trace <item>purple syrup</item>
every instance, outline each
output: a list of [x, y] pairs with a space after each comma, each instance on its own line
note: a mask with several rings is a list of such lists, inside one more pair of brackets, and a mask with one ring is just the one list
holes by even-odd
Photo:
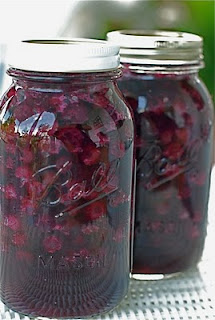
[[137, 161], [136, 184], [136, 194], [134, 251], [133, 274], [169, 274], [182, 271], [197, 264], [201, 257], [204, 246], [207, 222], [207, 210], [211, 164], [212, 132], [212, 120], [213, 116], [212, 107], [209, 97], [203, 86], [196, 76], [156, 75], [135, 74], [126, 69], [125, 74], [119, 82], [119, 86], [130, 105], [134, 113], [136, 133], [136, 157]]
[[106, 82], [102, 75], [96, 75], [96, 84], [92, 75], [86, 75], [85, 82], [81, 85], [77, 75], [71, 75], [72, 87], [69, 81], [58, 75], [57, 80], [50, 83], [43, 74], [39, 81], [34, 80], [38, 75], [10, 70], [16, 82], [4, 96], [1, 104], [0, 141], [1, 158], [0, 167], [1, 231], [0, 288], [1, 300], [10, 308], [20, 313], [34, 317], [39, 316], [52, 318], [85, 317], [109, 311], [119, 303], [127, 292], [129, 273], [129, 247], [130, 225], [131, 181], [133, 152], [133, 126], [130, 114], [113, 81]]

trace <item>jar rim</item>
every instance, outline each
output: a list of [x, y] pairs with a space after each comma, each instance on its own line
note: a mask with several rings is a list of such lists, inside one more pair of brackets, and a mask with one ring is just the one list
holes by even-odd
[[99, 72], [101, 71], [89, 72], [52, 72], [34, 71], [18, 69], [10, 67], [6, 70], [8, 75], [15, 79], [27, 81], [39, 82], [43, 82], [47, 85], [49, 83], [56, 83], [67, 84], [72, 82], [74, 85], [86, 83], [99, 83], [103, 81], [115, 80], [122, 76], [122, 65], [116, 69], [110, 70]]
[[9, 67], [27, 71], [50, 72], [80, 73], [85, 72], [103, 72], [117, 69], [120, 63], [119, 54], [119, 46], [101, 40], [82, 38], [74, 38], [68, 39], [57, 38], [55, 39], [35, 39], [23, 40], [9, 45], [8, 62]]
[[158, 30], [120, 30], [107, 33], [107, 40], [112, 43], [120, 46], [121, 63], [128, 63], [144, 65], [148, 67], [153, 66], [153, 68], [158, 67], [159, 69], [168, 67], [169, 68], [182, 67], [186, 66], [196, 70], [203, 67], [203, 38], [195, 34], [185, 32], [181, 32]]

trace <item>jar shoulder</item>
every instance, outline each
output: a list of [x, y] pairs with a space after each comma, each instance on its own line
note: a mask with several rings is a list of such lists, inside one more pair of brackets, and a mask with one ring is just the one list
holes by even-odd
[[179, 102], [194, 108], [196, 107], [199, 111], [203, 109], [209, 109], [211, 112], [211, 116], [213, 116], [213, 102], [208, 90], [203, 81], [199, 78], [198, 74], [182, 76], [171, 74], [167, 75], [151, 74], [143, 74], [133, 73], [124, 73], [123, 77], [118, 82], [120, 90], [122, 91], [126, 99], [130, 104], [132, 108], [138, 108], [141, 103], [143, 111], [152, 108], [151, 104], [153, 104], [153, 108], [160, 106], [169, 108], [171, 104], [174, 108], [175, 103]]
[[46, 137], [57, 137], [58, 134], [75, 135], [77, 139], [81, 139], [82, 135], [86, 136], [84, 140], [91, 139], [95, 145], [100, 145], [107, 144], [114, 136], [117, 141], [124, 141], [125, 143], [133, 141], [133, 124], [131, 115], [124, 99], [117, 86], [115, 81], [111, 81], [76, 84], [69, 83], [65, 84], [57, 83], [23, 82], [14, 82], [12, 87], [3, 95], [0, 116], [0, 137], [6, 141], [28, 137], [43, 139]]
[[212, 116], [214, 116], [214, 106], [213, 102], [212, 97], [209, 92], [209, 91], [206, 86], [202, 79], [199, 77], [197, 77], [194, 82], [193, 84], [197, 91], [199, 92], [203, 99], [205, 103], [206, 107], [209, 107], [207, 108], [211, 109]]
[[77, 113], [81, 114], [84, 108], [86, 113], [88, 113], [88, 118], [93, 111], [101, 112], [109, 114], [117, 113], [117, 116], [126, 119], [131, 117], [125, 101], [115, 81], [98, 82], [77, 84], [69, 83], [64, 84], [54, 83], [44, 83], [32, 82], [26, 83], [14, 82], [1, 98], [1, 118], [3, 119], [8, 110], [13, 117], [25, 119], [36, 114], [44, 112], [50, 112], [59, 118], [64, 118], [76, 120], [80, 119], [73, 119]]

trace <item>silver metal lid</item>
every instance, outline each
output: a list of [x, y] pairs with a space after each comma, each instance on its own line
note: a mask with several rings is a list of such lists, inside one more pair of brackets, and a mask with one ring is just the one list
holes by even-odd
[[21, 41], [10, 46], [8, 56], [8, 63], [10, 67], [29, 71], [52, 72], [93, 72], [113, 70], [119, 67], [120, 62], [119, 53], [119, 46], [103, 41], [90, 39], [72, 38], [74, 39], [36, 40], [27, 40]]
[[203, 59], [203, 40], [200, 36], [193, 34], [181, 32], [146, 30], [120, 30], [107, 33], [107, 40], [112, 43], [120, 46], [121, 63], [129, 63], [137, 65], [144, 65], [144, 70], [151, 69], [160, 71], [164, 71], [169, 69], [182, 70], [190, 69], [195, 70], [204, 66]]

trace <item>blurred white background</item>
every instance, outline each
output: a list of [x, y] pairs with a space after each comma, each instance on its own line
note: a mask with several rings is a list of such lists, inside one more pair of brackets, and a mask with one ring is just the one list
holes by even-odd
[[72, 8], [75, 4], [77, 0], [0, 0], [0, 11], [1, 15], [0, 22], [0, 42], [5, 42], [17, 39], [40, 37], [53, 37], [57, 35], [60, 31], [64, 23], [68, 18], [71, 13]]
[[7, 65], [7, 52], [6, 48], [8, 47], [9, 43], [15, 40], [38, 38], [51, 38], [60, 35], [62, 29], [77, 1], [75, 0], [0, 0], [0, 95], [6, 90], [12, 80], [4, 73]]
[[9, 77], [5, 76], [5, 71], [7, 60], [7, 55], [5, 49], [5, 45], [15, 40], [23, 39], [64, 37], [83, 37], [105, 39], [105, 36], [108, 31], [120, 29], [160, 29], [184, 31], [195, 33], [201, 35], [204, 39], [204, 45], [205, 69], [201, 70], [200, 74], [207, 86], [211, 94], [215, 98], [215, 94], [214, 79], [215, 75], [214, 62], [214, 32], [215, 28], [214, 24], [215, 0], [0, 0], [0, 95], [8, 86], [10, 82]]

